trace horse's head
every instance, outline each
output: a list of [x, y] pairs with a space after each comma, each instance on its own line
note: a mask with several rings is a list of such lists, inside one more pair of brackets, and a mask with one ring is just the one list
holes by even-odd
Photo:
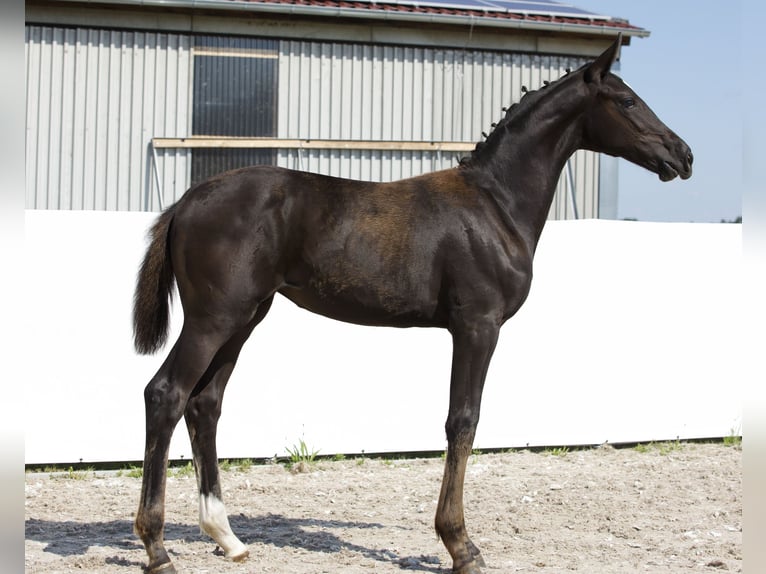
[[584, 113], [583, 146], [592, 150], [622, 157], [659, 175], [661, 181], [670, 181], [678, 175], [683, 179], [691, 177], [693, 156], [689, 146], [662, 122], [638, 95], [624, 82], [609, 71], [619, 52], [621, 36], [614, 43], [592, 63], [582, 69], [584, 82], [589, 93], [589, 105]]

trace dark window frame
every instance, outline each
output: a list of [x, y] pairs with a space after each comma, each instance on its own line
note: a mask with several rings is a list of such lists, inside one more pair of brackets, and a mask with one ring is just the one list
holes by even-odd
[[[195, 36], [193, 53], [192, 135], [196, 137], [277, 137], [277, 117], [279, 58], [279, 40], [226, 36]], [[197, 148], [192, 151], [191, 166], [191, 179], [192, 185], [224, 171], [257, 164], [276, 165], [277, 151], [273, 149], [221, 148]]]

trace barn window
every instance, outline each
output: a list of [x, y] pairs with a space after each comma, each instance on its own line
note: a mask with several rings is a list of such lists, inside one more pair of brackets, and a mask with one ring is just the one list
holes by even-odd
[[[277, 106], [278, 41], [262, 39], [210, 36], [197, 36], [194, 42], [194, 79], [192, 132], [195, 136], [218, 137], [224, 136], [245, 137], [272, 137], [276, 136]], [[192, 152], [191, 181], [195, 183], [222, 171], [250, 165], [276, 163], [276, 151], [272, 149], [197, 148]]]

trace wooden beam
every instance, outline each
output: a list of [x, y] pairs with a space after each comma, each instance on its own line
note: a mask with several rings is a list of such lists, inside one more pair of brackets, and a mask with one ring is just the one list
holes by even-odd
[[419, 141], [337, 140], [316, 140], [271, 138], [204, 137], [198, 136], [184, 138], [152, 138], [152, 145], [157, 149], [172, 148], [188, 149], [193, 148], [203, 148], [298, 149], [328, 149], [353, 150], [408, 151], [428, 151], [467, 152], [474, 149], [476, 143], [447, 141], [437, 142]]

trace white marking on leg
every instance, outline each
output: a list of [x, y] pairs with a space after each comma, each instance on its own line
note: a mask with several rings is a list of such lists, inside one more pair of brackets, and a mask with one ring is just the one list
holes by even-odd
[[225, 507], [222, 501], [212, 494], [206, 495], [200, 493], [200, 526], [203, 531], [213, 538], [218, 545], [224, 550], [225, 557], [235, 560], [240, 560], [245, 558], [248, 553], [247, 547], [235, 536], [231, 529], [228, 519]]

